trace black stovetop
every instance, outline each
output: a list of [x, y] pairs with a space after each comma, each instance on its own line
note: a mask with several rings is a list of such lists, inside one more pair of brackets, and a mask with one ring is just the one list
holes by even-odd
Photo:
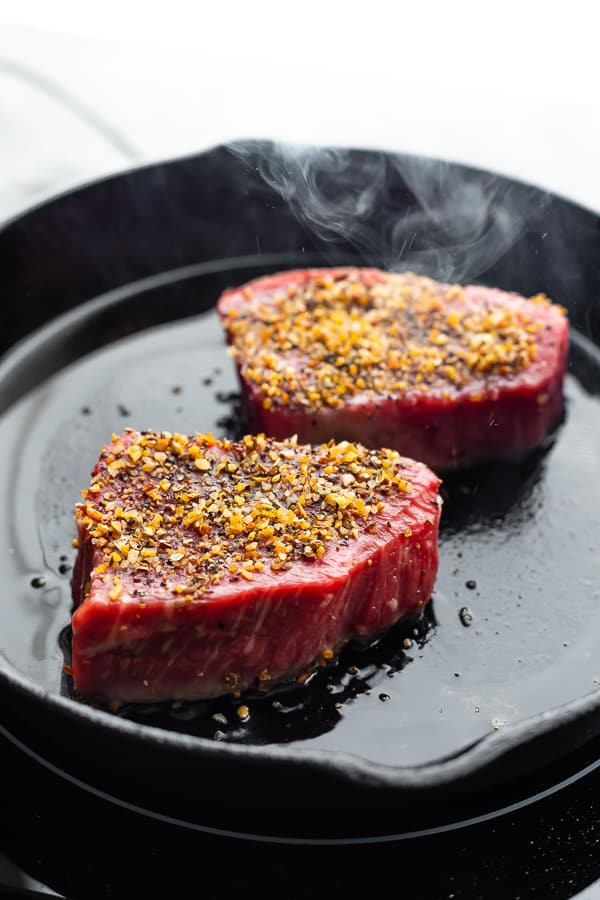
[[[500, 817], [450, 831], [410, 839], [388, 838], [377, 842], [316, 846], [264, 843], [193, 830], [148, 817], [87, 792], [50, 771], [4, 738], [0, 743], [2, 782], [2, 851], [14, 867], [8, 881], [34, 887], [33, 879], [69, 900], [200, 897], [209, 900], [247, 895], [290, 900], [319, 896], [347, 898], [393, 890], [409, 900], [525, 900], [530, 897], [557, 900], [582, 896], [593, 897], [600, 888], [600, 769], [596, 765], [598, 745], [585, 748], [578, 760], [570, 760], [569, 772], [586, 772], [563, 788]], [[315, 816], [326, 815], [315, 796]], [[398, 821], [398, 832], [406, 832], [410, 823]], [[14, 888], [7, 895], [20, 896]]]

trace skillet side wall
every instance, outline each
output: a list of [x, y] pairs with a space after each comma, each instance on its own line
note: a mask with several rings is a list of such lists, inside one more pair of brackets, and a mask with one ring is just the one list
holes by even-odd
[[264, 747], [259, 754], [223, 754], [223, 746], [210, 741], [208, 748], [199, 751], [196, 742], [184, 735], [149, 734], [142, 725], [123, 731], [119, 719], [110, 716], [109, 725], [101, 728], [90, 714], [33, 696], [26, 688], [11, 688], [7, 693], [10, 709], [7, 723], [11, 732], [45, 759], [84, 784], [151, 812], [237, 833], [309, 839], [330, 839], [392, 834], [437, 827], [487, 813], [535, 795], [566, 776], [563, 763], [568, 754], [598, 743], [600, 702], [590, 711], [582, 702], [545, 722], [518, 726], [503, 748], [498, 742], [480, 741], [460, 754], [433, 765], [383, 770], [370, 764], [357, 765], [349, 756], [337, 761], [325, 753], [315, 753], [303, 759]]
[[[93, 183], [55, 198], [11, 221], [0, 232], [0, 251], [3, 291], [0, 353], [39, 326], [63, 312], [119, 285], [192, 263], [247, 254], [322, 252], [324, 262], [351, 253], [357, 264], [369, 265], [381, 262], [360, 254], [348, 243], [320, 242], [305, 230], [279, 196], [252, 169], [221, 147], [196, 156], [153, 165]], [[525, 212], [528, 222], [506, 254], [491, 268], [476, 279], [528, 295], [537, 293], [541, 284], [550, 297], [568, 308], [572, 325], [594, 340], [600, 339], [600, 304], [594, 302], [600, 292], [600, 219], [596, 214], [530, 186], [498, 176], [499, 195], [506, 200], [508, 215], [513, 207]], [[382, 154], [395, 161], [390, 178], [390, 201], [387, 214], [399, 218], [421, 207], [400, 176], [404, 159], [414, 165], [414, 158]], [[489, 173], [451, 163], [450, 168], [463, 183], [489, 181]], [[440, 248], [456, 239], [447, 227], [442, 234], [430, 215], [434, 241]], [[423, 178], [435, 177], [438, 160], [419, 160]], [[425, 211], [424, 226], [412, 245], [431, 247]], [[376, 151], [352, 151], [358, 158]], [[254, 152], [268, 154], [268, 143]], [[189, 315], [199, 312], [190, 306]]]

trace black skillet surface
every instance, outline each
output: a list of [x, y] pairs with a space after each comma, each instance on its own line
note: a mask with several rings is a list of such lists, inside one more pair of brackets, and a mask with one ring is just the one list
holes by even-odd
[[[568, 308], [574, 329], [565, 418], [543, 448], [518, 463], [485, 467], [446, 479], [440, 574], [426, 619], [400, 626], [371, 648], [351, 645], [336, 664], [301, 688], [281, 692], [278, 712], [266, 698], [249, 696], [250, 720], [240, 724], [229, 701], [169, 708], [125, 708], [116, 715], [75, 702], [60, 669], [67, 652], [73, 505], [105, 438], [127, 425], [227, 434], [241, 427], [231, 393], [236, 384], [212, 308], [220, 290], [260, 273], [323, 261], [380, 262], [340, 243], [318, 244], [256, 173], [223, 148], [210, 153], [121, 175], [58, 199], [10, 224], [0, 235], [0, 256], [6, 267], [4, 347], [49, 319], [49, 324], [6, 355], [0, 370], [1, 485], [6, 501], [0, 520], [3, 544], [2, 687], [10, 712], [9, 732], [69, 777], [117, 799], [180, 821], [245, 834], [347, 840], [443, 827], [528, 799], [578, 772], [576, 757], [600, 732], [600, 674], [593, 656], [600, 626], [596, 537], [600, 531], [600, 429], [598, 329], [598, 220], [593, 214], [529, 187], [496, 178], [489, 202], [491, 224], [527, 208], [529, 221], [493, 268], [479, 274], [479, 280], [531, 294], [541, 289]], [[418, 205], [394, 166], [388, 187], [389, 213], [400, 218]], [[421, 208], [413, 249], [449, 240]], [[487, 194], [489, 174], [452, 166], [447, 171]], [[438, 178], [439, 164], [420, 160], [422, 178]], [[397, 814], [412, 809], [410, 824]], [[315, 815], [315, 802], [328, 815]]]

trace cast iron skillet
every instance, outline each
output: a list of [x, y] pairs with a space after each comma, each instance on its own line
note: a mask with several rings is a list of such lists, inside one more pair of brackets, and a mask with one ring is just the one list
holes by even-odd
[[[337, 171], [326, 151], [330, 203], [347, 214], [346, 196], [359, 196], [358, 229], [330, 229], [298, 193], [277, 190], [281, 159], [273, 145], [251, 142], [233, 151], [227, 147], [127, 172], [57, 197], [6, 225], [0, 235], [3, 286], [0, 379], [2, 602], [0, 609], [0, 682], [6, 729], [24, 750], [43, 755], [48, 765], [93, 791], [174, 821], [269, 839], [353, 840], [446, 827], [497, 812], [575, 775], [568, 762], [600, 734], [600, 671], [594, 655], [600, 632], [600, 570], [595, 549], [600, 531], [600, 303], [600, 219], [593, 213], [532, 186], [460, 165], [370, 151], [346, 151]], [[306, 683], [270, 697], [249, 695], [250, 720], [241, 723], [232, 701], [100, 710], [75, 700], [61, 665], [68, 660], [73, 508], [103, 441], [127, 425], [185, 431], [240, 432], [233, 372], [213, 311], [221, 289], [280, 268], [347, 262], [417, 268], [437, 277], [455, 275], [531, 295], [542, 290], [569, 309], [572, 343], [565, 414], [545, 445], [519, 461], [481, 467], [446, 479], [439, 578], [425, 618], [401, 624], [373, 646], [350, 645], [338, 661]], [[343, 180], [355, 169], [361, 177], [373, 167], [381, 175], [375, 204]], [[304, 183], [316, 191], [319, 179], [303, 167]]]

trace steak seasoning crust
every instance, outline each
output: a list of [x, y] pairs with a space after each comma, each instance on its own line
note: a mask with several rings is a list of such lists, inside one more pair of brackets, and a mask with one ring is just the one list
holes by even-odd
[[321, 658], [329, 659], [353, 636], [375, 636], [406, 614], [419, 612], [430, 598], [438, 567], [439, 479], [424, 464], [401, 457], [395, 450], [372, 450], [347, 442], [305, 446], [291, 439], [278, 442], [259, 435], [233, 442], [199, 434], [194, 438], [168, 433], [130, 431], [114, 438], [103, 450], [76, 514], [79, 547], [73, 582], [74, 597], [72, 666], [75, 690], [83, 698], [113, 701], [205, 698], [293, 677]]
[[262, 278], [222, 294], [217, 307], [239, 373], [248, 431], [260, 431], [279, 439], [295, 434], [300, 441], [357, 440], [370, 447], [391, 447], [442, 472], [490, 459], [516, 456], [540, 444], [563, 411], [563, 383], [568, 351], [568, 325], [564, 310], [541, 295], [529, 299], [488, 287], [447, 285], [411, 273], [393, 274], [374, 269], [338, 268], [290, 271]]

